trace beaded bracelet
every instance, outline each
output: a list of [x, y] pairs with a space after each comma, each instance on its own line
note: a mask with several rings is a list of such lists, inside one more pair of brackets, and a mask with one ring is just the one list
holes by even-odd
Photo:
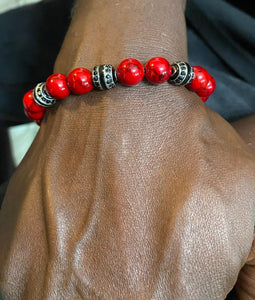
[[57, 100], [66, 98], [71, 92], [79, 95], [88, 93], [93, 89], [102, 90], [114, 88], [118, 81], [125, 85], [130, 86], [136, 85], [141, 82], [144, 77], [150, 82], [154, 84], [160, 84], [167, 81], [171, 84], [175, 85], [184, 86], [191, 91], [195, 91], [204, 103], [214, 91], [216, 87], [215, 79], [203, 68], [199, 66], [195, 66], [191, 67], [187, 62], [177, 62], [171, 65], [165, 58], [159, 57], [154, 57], [143, 66], [141, 62], [132, 58], [126, 59], [121, 62], [116, 71], [113, 66], [108, 64], [95, 66], [92, 73], [87, 69], [83, 68], [75, 68], [67, 77], [61, 73], [53, 74], [48, 77], [45, 83], [39, 83], [36, 87], [25, 94], [23, 98], [24, 111], [27, 117], [33, 120], [40, 125], [45, 109], [55, 104]]

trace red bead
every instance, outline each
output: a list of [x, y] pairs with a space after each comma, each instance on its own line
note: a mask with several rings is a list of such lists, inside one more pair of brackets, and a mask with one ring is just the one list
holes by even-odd
[[200, 88], [200, 83], [198, 79], [197, 80], [197, 76], [198, 70], [196, 66], [194, 66], [193, 68], [192, 66], [194, 73], [194, 77], [190, 83], [185, 86], [188, 90], [193, 91], [194, 91], [194, 92]]
[[195, 66], [193, 67], [194, 73], [194, 77], [190, 84], [189, 83], [186, 87], [190, 90], [192, 91], [196, 91], [199, 89], [206, 87], [209, 80], [211, 76], [210, 75], [205, 69], [199, 66]]
[[198, 90], [194, 92], [200, 97], [204, 97], [208, 96], [209, 98], [210, 95], [206, 89], [200, 89], [202, 90]]
[[27, 117], [33, 120], [39, 120], [43, 118], [44, 112], [45, 111], [37, 112], [32, 112], [28, 110], [24, 109], [24, 112]]
[[214, 78], [211, 76], [210, 75], [208, 82], [207, 80], [207, 85], [204, 87], [200, 87], [197, 91], [196, 89], [196, 93], [200, 96], [210, 96], [214, 91], [216, 87], [216, 84]]
[[198, 69], [197, 73], [196, 78], [195, 80], [199, 81], [200, 85], [199, 89], [201, 89], [206, 88], [206, 87], [211, 76], [209, 74], [205, 69], [201, 67], [197, 67]]
[[150, 81], [152, 83], [158, 83], [158, 84], [162, 83], [166, 81], [170, 78], [171, 74], [171, 69], [172, 69], [170, 64], [165, 58], [159, 57], [154, 57], [147, 62], [145, 66], [145, 76], [149, 82]]
[[45, 107], [43, 107], [39, 105], [34, 101], [33, 94], [33, 90], [30, 90], [24, 95], [23, 100], [23, 105], [25, 109], [30, 111], [33, 112], [40, 112], [45, 110]]
[[194, 77], [190, 84], [189, 83], [186, 87], [190, 90], [196, 92], [203, 102], [205, 102], [214, 91], [216, 87], [216, 83], [213, 77], [203, 68], [199, 66], [195, 66], [193, 67], [194, 73]]
[[92, 80], [91, 72], [88, 70], [84, 68], [76, 68], [69, 74], [67, 80], [67, 84], [69, 88], [73, 93], [78, 94], [83, 94], [87, 93], [91, 91], [93, 87]]
[[208, 100], [209, 96], [202, 96], [200, 97], [203, 102], [206, 102]]
[[41, 125], [42, 119], [37, 119], [39, 120], [35, 120], [36, 123], [39, 127]]
[[141, 82], [144, 76], [144, 68], [141, 62], [137, 60], [132, 58], [128, 58], [128, 59], [123, 60], [119, 65], [117, 69], [117, 76], [119, 81], [124, 84], [130, 86], [135, 85]]
[[47, 78], [46, 83], [46, 88], [48, 92], [50, 95], [51, 96], [56, 99], [63, 99], [67, 97], [70, 93], [70, 91], [67, 85], [66, 78], [66, 76], [60, 73], [56, 73], [58, 74], [53, 74]]

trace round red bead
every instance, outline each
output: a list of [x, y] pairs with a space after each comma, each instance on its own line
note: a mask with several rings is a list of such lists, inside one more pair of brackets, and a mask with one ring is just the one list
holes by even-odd
[[135, 85], [141, 82], [144, 76], [144, 68], [141, 62], [137, 60], [132, 58], [128, 58], [128, 59], [123, 60], [119, 65], [117, 69], [117, 76], [119, 81], [124, 84], [130, 86]]
[[23, 105], [25, 109], [30, 111], [33, 112], [40, 112], [45, 110], [45, 107], [43, 107], [39, 105], [34, 101], [33, 94], [33, 90], [30, 90], [24, 95], [23, 100]]
[[190, 84], [189, 84], [186, 86], [189, 90], [194, 91], [196, 91], [202, 88], [205, 88], [211, 76], [209, 74], [205, 69], [199, 66], [195, 66], [193, 67], [194, 73], [194, 77]]
[[147, 62], [145, 66], [145, 76], [149, 82], [150, 81], [151, 83], [155, 83], [159, 84], [162, 83], [166, 81], [170, 78], [172, 69], [170, 64], [165, 58], [159, 57], [154, 57]]
[[214, 91], [216, 87], [216, 83], [213, 77], [202, 67], [198, 66], [194, 66], [193, 68], [194, 72], [194, 77], [190, 84], [189, 83], [186, 87], [190, 90], [196, 92], [198, 96], [202, 99], [204, 103]]
[[44, 112], [45, 111], [37, 112], [32, 112], [28, 110], [24, 109], [24, 112], [27, 117], [31, 119], [36, 121], [37, 120], [41, 120], [43, 118]]
[[67, 84], [69, 88], [73, 93], [78, 94], [83, 94], [87, 93], [91, 91], [93, 87], [92, 80], [92, 76], [90, 71], [84, 68], [76, 68], [69, 74], [67, 80]]
[[195, 91], [200, 97], [204, 97], [209, 96], [213, 93], [216, 87], [216, 83], [213, 77], [211, 76], [210, 76], [205, 87], [201, 86], [200, 88]]
[[67, 77], [63, 74], [59, 73], [55, 74], [53, 74], [47, 78], [46, 83], [46, 88], [48, 92], [50, 95], [51, 96], [56, 99], [63, 99], [67, 97], [70, 93], [70, 91], [67, 85], [66, 78]]
[[197, 72], [197, 76], [196, 76], [195, 80], [198, 80], [200, 84], [200, 85], [199, 89], [206, 88], [206, 87], [211, 76], [209, 74], [204, 68], [200, 67], [199, 67]]

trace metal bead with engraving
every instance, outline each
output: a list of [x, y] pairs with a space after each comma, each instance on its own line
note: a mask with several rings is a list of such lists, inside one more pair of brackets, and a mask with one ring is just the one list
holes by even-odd
[[49, 107], [55, 104], [57, 100], [50, 96], [46, 89], [45, 84], [43, 81], [42, 83], [36, 84], [38, 85], [34, 88], [33, 95], [34, 101], [39, 105], [43, 107]]
[[95, 88], [101, 90], [110, 89], [115, 87], [117, 82], [117, 75], [115, 70], [112, 65], [107, 65], [109, 64], [105, 65], [99, 65], [94, 67], [92, 74], [92, 78], [93, 84]]
[[168, 82], [174, 85], [186, 85], [190, 83], [194, 77], [194, 73], [193, 69], [188, 63], [184, 62], [177, 62], [173, 64], [172, 65], [172, 73]]

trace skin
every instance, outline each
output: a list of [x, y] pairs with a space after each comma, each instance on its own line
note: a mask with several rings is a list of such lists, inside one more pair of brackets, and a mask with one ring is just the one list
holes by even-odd
[[[239, 275], [238, 281], [236, 285], [236, 288], [239, 299], [255, 299], [255, 243], [254, 239], [250, 253], [245, 266], [244, 266]], [[251, 149], [255, 152], [255, 114], [248, 117], [240, 120], [236, 122], [232, 123], [232, 125], [236, 130]]]
[[[155, 86], [142, 81], [139, 86], [128, 88], [120, 85], [111, 91], [95, 92], [81, 96], [71, 96], [61, 101], [46, 113], [40, 129], [31, 147], [10, 181], [0, 215], [0, 299], [215, 299], [224, 299], [235, 284], [239, 275], [238, 291], [240, 299], [255, 299], [254, 282], [255, 252], [254, 247], [255, 193], [255, 152], [230, 124], [204, 105], [198, 97], [185, 89], [166, 84]], [[174, 60], [187, 60], [186, 33], [184, 15], [185, 2], [180, 0], [161, 0], [155, 7], [155, 1], [108, 1], [78, 1], [73, 20], [55, 65], [55, 71], [67, 74], [75, 67], [84, 66], [91, 70], [95, 64], [110, 63], [116, 66], [123, 58], [134, 57], [145, 63], [150, 57], [161, 56]]]

